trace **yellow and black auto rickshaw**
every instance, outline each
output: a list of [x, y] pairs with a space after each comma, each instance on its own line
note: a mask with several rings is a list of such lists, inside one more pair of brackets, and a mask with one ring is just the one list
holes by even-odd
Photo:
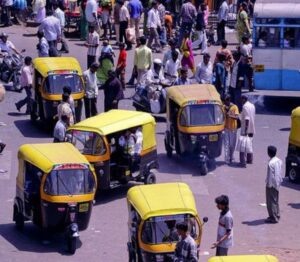
[[279, 260], [275, 257], [271, 255], [237, 255], [235, 256], [223, 256], [213, 257], [208, 260], [208, 262], [279, 262]]
[[130, 181], [137, 181], [151, 184], [156, 182], [155, 174], [150, 170], [159, 168], [158, 167], [155, 132], [155, 128], [156, 124], [154, 119], [150, 114], [141, 112], [122, 110], [112, 110], [87, 119], [70, 127], [67, 131], [67, 135], [72, 142], [87, 159], [94, 166], [98, 181], [98, 189], [106, 190], [126, 183]]
[[289, 139], [288, 151], [286, 159], [286, 176], [289, 177], [289, 180], [294, 183], [300, 183], [300, 107], [298, 107], [292, 111], [291, 120], [291, 129]]
[[70, 88], [74, 102], [75, 112], [73, 112], [77, 121], [80, 121], [82, 109], [84, 93], [84, 84], [82, 76], [82, 71], [79, 63], [75, 58], [67, 57], [43, 57], [41, 58], [36, 58], [33, 62], [34, 68], [33, 91], [34, 89], [33, 101], [31, 109], [31, 120], [35, 122], [39, 117], [42, 121], [53, 124], [53, 117], [57, 115], [57, 107], [62, 99], [63, 88], [66, 87]]
[[68, 249], [70, 253], [75, 253], [77, 240], [79, 236], [79, 230], [85, 230], [88, 226], [91, 214], [96, 188], [96, 177], [92, 167], [89, 163], [71, 143], [52, 143], [50, 144], [27, 144], [20, 147], [18, 153], [19, 168], [16, 180], [16, 195], [14, 201], [13, 216], [17, 229], [22, 230], [24, 226], [24, 221], [31, 221], [42, 228], [43, 232], [52, 231], [66, 231]]
[[200, 163], [200, 174], [205, 175], [208, 171], [208, 160], [212, 160], [221, 155], [222, 147], [222, 133], [224, 129], [224, 125], [225, 117], [220, 96], [213, 85], [204, 85], [194, 84], [196, 85], [174, 86], [167, 90], [167, 130], [165, 136], [165, 147], [168, 157], [172, 155], [174, 149], [178, 155], [183, 155], [187, 154], [199, 157]]
[[[199, 248], [201, 240], [203, 223], [199, 219], [193, 194], [188, 185], [181, 183], [164, 183], [166, 184], [147, 185], [143, 185], [132, 187], [127, 194], [127, 199], [129, 215], [129, 219], [128, 223], [129, 229], [129, 240], [127, 244], [129, 257], [130, 262], [136, 261], [147, 262], [165, 262], [174, 261], [174, 255], [176, 244], [179, 240], [176, 228], [176, 224], [183, 222], [187, 222], [190, 235], [194, 238], [197, 245]], [[202, 221], [207, 222], [206, 216]]]

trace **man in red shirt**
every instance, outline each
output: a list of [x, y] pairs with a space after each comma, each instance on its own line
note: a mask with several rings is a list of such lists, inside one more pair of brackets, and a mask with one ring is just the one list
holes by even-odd
[[127, 54], [124, 43], [120, 43], [119, 46], [120, 51], [118, 59], [118, 61], [116, 69], [117, 76], [120, 80], [122, 84], [123, 89], [125, 89], [125, 70], [126, 66]]

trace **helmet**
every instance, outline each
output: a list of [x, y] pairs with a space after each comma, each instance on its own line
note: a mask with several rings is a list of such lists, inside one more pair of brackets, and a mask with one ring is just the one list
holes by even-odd
[[162, 63], [161, 59], [157, 58], [155, 60], [154, 58], [153, 64], [161, 65], [162, 67]]

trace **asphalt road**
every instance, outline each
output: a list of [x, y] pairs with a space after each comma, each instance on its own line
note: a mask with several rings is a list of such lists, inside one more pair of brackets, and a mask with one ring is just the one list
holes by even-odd
[[[275, 225], [264, 224], [264, 220], [267, 216], [265, 201], [265, 182], [267, 159], [266, 149], [268, 145], [273, 144], [278, 147], [278, 155], [283, 161], [286, 156], [290, 123], [290, 112], [294, 105], [299, 104], [298, 100], [287, 98], [267, 98], [265, 105], [263, 97], [256, 95], [252, 97], [257, 106], [256, 126], [257, 132], [254, 138], [254, 164], [244, 169], [237, 167], [229, 167], [224, 164], [223, 156], [217, 159], [217, 168], [206, 176], [200, 177], [196, 163], [176, 157], [169, 160], [166, 156], [163, 144], [164, 133], [166, 126], [164, 115], [157, 119], [157, 140], [160, 168], [156, 173], [159, 182], [181, 181], [189, 184], [195, 195], [198, 211], [201, 217], [206, 216], [210, 219], [204, 228], [200, 261], [205, 261], [216, 252], [210, 249], [211, 244], [215, 241], [219, 212], [214, 205], [214, 198], [221, 194], [228, 194], [230, 198], [230, 205], [234, 218], [234, 247], [230, 249], [230, 254], [257, 254], [268, 253], [278, 255], [282, 261], [298, 262], [300, 255], [299, 221], [300, 209], [300, 186], [285, 181], [280, 190], [281, 222]], [[127, 261], [126, 243], [128, 238], [127, 227], [127, 217], [126, 194], [129, 186], [115, 189], [105, 194], [98, 195], [93, 211], [89, 228], [80, 234], [81, 244], [74, 256], [68, 256], [62, 235], [52, 235], [50, 245], [42, 245], [40, 230], [30, 223], [26, 223], [24, 232], [16, 232], [12, 219], [12, 209], [15, 192], [15, 180], [18, 168], [17, 155], [18, 146], [25, 143], [52, 142], [52, 137], [30, 122], [29, 117], [16, 111], [14, 103], [24, 97], [24, 93], [7, 92], [5, 101], [0, 104], [0, 121], [5, 122], [6, 126], [0, 127], [0, 137], [8, 146], [0, 157], [0, 168], [9, 171], [0, 175], [0, 261], [95, 261], [120, 262]], [[36, 32], [36, 28], [13, 27], [2, 30], [8, 33], [18, 49], [26, 48], [26, 54], [35, 57], [37, 38], [29, 35]], [[84, 70], [86, 66], [86, 51], [79, 39], [69, 39], [70, 55], [74, 55], [81, 63]], [[131, 73], [133, 61], [133, 51], [129, 51], [127, 77]], [[125, 100], [120, 103], [120, 108], [133, 110], [130, 100]], [[103, 112], [103, 95], [102, 90], [99, 95], [99, 110]], [[125, 96], [130, 97], [133, 93], [133, 89], [128, 89]], [[211, 48], [210, 52], [215, 53], [215, 48]], [[196, 56], [198, 62], [201, 56]]]

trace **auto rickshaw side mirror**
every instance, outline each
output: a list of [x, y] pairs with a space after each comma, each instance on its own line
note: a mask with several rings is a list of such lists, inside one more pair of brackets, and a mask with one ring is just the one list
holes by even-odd
[[207, 223], [208, 221], [208, 217], [204, 217], [203, 219], [203, 223]]

